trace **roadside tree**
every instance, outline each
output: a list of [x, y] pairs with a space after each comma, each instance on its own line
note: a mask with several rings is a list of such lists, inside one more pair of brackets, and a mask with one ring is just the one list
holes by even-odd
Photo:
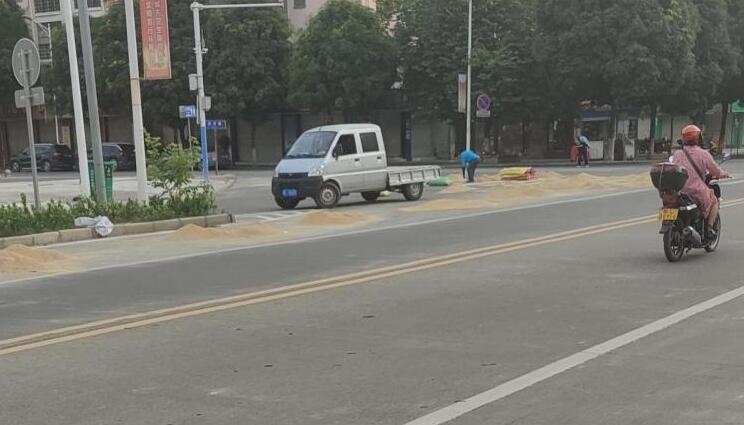
[[209, 41], [209, 53], [206, 58], [206, 78], [209, 83], [213, 106], [211, 114], [232, 120], [234, 129], [238, 118], [246, 119], [251, 125], [251, 142], [252, 160], [256, 162], [256, 128], [268, 118], [269, 113], [280, 111], [285, 105], [287, 94], [289, 61], [291, 51], [289, 22], [284, 14], [274, 10], [258, 10], [245, 10], [214, 11], [209, 17], [206, 34]]
[[330, 0], [310, 22], [306, 30], [300, 33], [291, 61], [290, 70], [290, 103], [295, 107], [306, 108], [327, 114], [327, 120], [331, 119], [333, 110], [343, 111], [346, 121], [365, 117], [371, 110], [384, 106], [391, 94], [391, 87], [395, 80], [395, 45], [375, 13], [368, 8], [347, 0]]

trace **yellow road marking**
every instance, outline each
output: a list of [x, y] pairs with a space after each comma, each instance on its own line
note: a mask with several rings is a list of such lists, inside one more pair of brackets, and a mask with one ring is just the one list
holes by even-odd
[[[164, 309], [112, 318], [8, 339], [0, 341], [0, 356], [111, 333], [179, 319], [213, 313], [255, 304], [262, 303], [384, 279], [496, 255], [589, 236], [657, 221], [656, 214], [624, 220], [586, 227], [519, 241], [495, 245], [438, 256], [368, 271], [354, 273], [271, 289], [205, 301]], [[724, 207], [744, 205], [744, 197], [723, 203]]]

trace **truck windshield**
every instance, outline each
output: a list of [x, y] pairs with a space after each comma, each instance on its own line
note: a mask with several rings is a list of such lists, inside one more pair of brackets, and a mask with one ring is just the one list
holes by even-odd
[[286, 158], [290, 159], [303, 158], [321, 158], [325, 157], [336, 135], [336, 132], [326, 131], [315, 131], [305, 133], [294, 143], [287, 154]]

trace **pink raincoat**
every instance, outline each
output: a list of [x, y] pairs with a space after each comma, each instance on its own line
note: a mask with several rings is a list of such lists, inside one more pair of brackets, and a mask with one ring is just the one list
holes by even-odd
[[[673, 162], [682, 166], [687, 170], [689, 177], [682, 191], [693, 197], [697, 202], [705, 217], [708, 217], [711, 209], [717, 201], [713, 191], [699, 175], [688, 159], [687, 155], [681, 149], [673, 154]], [[710, 174], [711, 178], [723, 178], [726, 174], [717, 164], [709, 152], [698, 146], [685, 146], [684, 149], [689, 155], [695, 163], [700, 171], [703, 175]]]

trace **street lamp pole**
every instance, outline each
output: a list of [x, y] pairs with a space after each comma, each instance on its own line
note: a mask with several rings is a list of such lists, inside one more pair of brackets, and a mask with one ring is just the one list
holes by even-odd
[[138, 59], [136, 31], [133, 0], [124, 0], [126, 17], [127, 39], [129, 65], [131, 98], [132, 104], [133, 139], [135, 151], [136, 172], [137, 180], [137, 197], [139, 201], [147, 202], [147, 175], [146, 156], [144, 140], [144, 130], [139, 73], [139, 64]]
[[283, 8], [284, 4], [280, 2], [276, 3], [236, 4], [223, 4], [205, 5], [194, 1], [190, 6], [193, 15], [196, 64], [196, 73], [198, 97], [197, 102], [198, 114], [200, 130], [200, 142], [202, 158], [202, 176], [204, 181], [209, 181], [208, 147], [206, 121], [206, 98], [204, 86], [203, 63], [203, 54], [205, 53], [203, 49], [201, 36], [200, 15], [200, 10], [211, 9], [256, 8], [279, 7]]
[[473, 0], [468, 0], [468, 40], [467, 63], [467, 91], [466, 100], [467, 104], [466, 109], [466, 149], [471, 150], [471, 131], [472, 87], [472, 83], [471, 79], [472, 75], [472, 47], [473, 13]]
[[209, 181], [209, 176], [208, 149], [207, 142], [205, 99], [205, 94], [203, 72], [203, 56], [204, 52], [202, 46], [200, 20], [199, 14], [204, 5], [195, 2], [190, 5], [193, 13], [196, 65], [196, 70], [198, 97], [197, 96], [198, 119], [200, 131], [200, 139], [202, 162], [202, 177], [204, 181]]
[[73, 5], [71, 0], [60, 0], [62, 14], [67, 43], [71, 82], [75, 129], [76, 141], [78, 157], [78, 165], [80, 180], [80, 188], [82, 197], [89, 197], [91, 193], [87, 154], [87, 147], [85, 126], [84, 121], [81, 90], [76, 46], [73, 22]]

